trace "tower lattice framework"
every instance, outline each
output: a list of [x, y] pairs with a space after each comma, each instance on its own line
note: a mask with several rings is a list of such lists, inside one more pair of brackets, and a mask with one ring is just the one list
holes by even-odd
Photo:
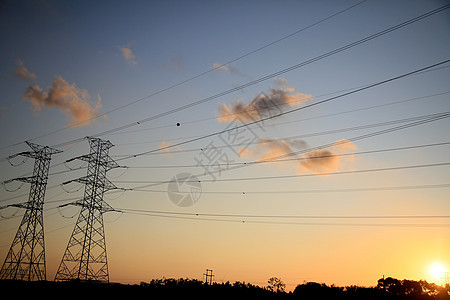
[[34, 151], [23, 152], [13, 156], [19, 155], [35, 159], [33, 175], [29, 177], [20, 177], [6, 181], [10, 182], [15, 180], [31, 184], [28, 202], [12, 205], [10, 205], [26, 209], [23, 217], [4, 262], [0, 272], [0, 279], [4, 279], [34, 281], [46, 280], [46, 267], [43, 214], [43, 208], [49, 169], [51, 159], [51, 155], [62, 152], [47, 146], [43, 146], [28, 142], [27, 143]]
[[96, 138], [89, 138], [90, 150], [90, 154], [74, 158], [88, 162], [87, 176], [72, 181], [79, 182], [85, 184], [85, 189], [84, 198], [68, 205], [76, 205], [81, 207], [81, 210], [61, 262], [57, 271], [55, 278], [56, 281], [70, 280], [76, 279], [83, 280], [92, 280], [105, 282], [109, 282], [109, 277], [103, 215], [106, 212], [115, 210], [103, 200], [104, 193], [108, 190], [116, 188], [106, 177], [106, 172], [111, 169], [118, 167], [117, 163], [109, 157], [109, 149], [114, 145], [110, 142]]

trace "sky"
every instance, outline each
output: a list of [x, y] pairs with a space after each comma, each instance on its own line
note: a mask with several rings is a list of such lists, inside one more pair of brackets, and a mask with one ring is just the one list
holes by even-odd
[[86, 162], [69, 159], [90, 153], [88, 136], [110, 141], [114, 145], [108, 153], [120, 167], [107, 171], [107, 177], [118, 189], [106, 192], [103, 199], [117, 211], [104, 214], [109, 273], [111, 282], [136, 283], [162, 277], [203, 279], [205, 269], [213, 269], [215, 282], [242, 281], [264, 286], [273, 275], [285, 281], [288, 291], [307, 280], [329, 284], [374, 286], [382, 276], [442, 283], [441, 275], [429, 271], [435, 263], [445, 271], [450, 270], [449, 135], [449, 89], [450, 9], [435, 10], [449, 4], [445, 1], [284, 1], [3, 1], [0, 5], [0, 128], [1, 181], [6, 182], [0, 193], [0, 260], [4, 260], [24, 211], [11, 205], [28, 201], [29, 185], [8, 179], [32, 175], [34, 160], [12, 155], [30, 150], [27, 141], [64, 151], [52, 156], [44, 208], [47, 279], [53, 280], [81, 208], [68, 204], [83, 198], [84, 186], [72, 180], [86, 176]]

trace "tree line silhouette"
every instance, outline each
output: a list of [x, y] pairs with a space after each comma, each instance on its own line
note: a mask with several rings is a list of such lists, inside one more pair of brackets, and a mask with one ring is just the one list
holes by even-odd
[[176, 298], [196, 297], [202, 299], [228, 299], [234, 297], [247, 298], [278, 298], [301, 299], [422, 299], [446, 299], [450, 299], [450, 285], [442, 286], [422, 280], [418, 281], [410, 280], [400, 280], [390, 277], [379, 279], [376, 286], [366, 287], [353, 285], [342, 287], [314, 282], [305, 282], [296, 286], [294, 290], [289, 292], [285, 292], [285, 284], [278, 277], [272, 277], [267, 281], [268, 285], [262, 287], [249, 283], [237, 281], [233, 283], [227, 282], [208, 284], [200, 280], [184, 278], [175, 279], [171, 278], [154, 279], [149, 282], [142, 282], [138, 284], [103, 283], [90, 281], [77, 281], [57, 282], [49, 281], [31, 282], [7, 280], [0, 280], [0, 289], [5, 293], [10, 290], [19, 291], [21, 295], [35, 295], [39, 292], [45, 290], [46, 294], [54, 292], [56, 295], [67, 292], [71, 296], [95, 295], [102, 296], [128, 296]]

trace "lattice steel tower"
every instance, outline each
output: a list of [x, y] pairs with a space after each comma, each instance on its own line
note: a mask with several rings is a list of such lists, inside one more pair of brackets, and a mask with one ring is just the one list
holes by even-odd
[[110, 142], [95, 138], [89, 138], [90, 150], [90, 154], [78, 157], [73, 159], [80, 159], [88, 162], [87, 176], [71, 181], [76, 181], [85, 184], [85, 189], [84, 198], [68, 205], [74, 205], [81, 206], [81, 210], [59, 267], [55, 277], [55, 281], [71, 280], [75, 279], [84, 280], [92, 280], [105, 282], [109, 282], [109, 278], [105, 236], [103, 220], [103, 213], [115, 210], [102, 199], [105, 191], [116, 188], [106, 177], [106, 172], [111, 169], [118, 167], [118, 164], [109, 157], [109, 149], [114, 145]]
[[35, 281], [46, 280], [46, 267], [43, 216], [43, 208], [49, 168], [51, 159], [51, 155], [62, 152], [47, 146], [43, 146], [28, 142], [27, 143], [34, 151], [23, 152], [13, 156], [19, 155], [35, 159], [33, 175], [29, 177], [22, 177], [9, 180], [5, 182], [10, 182], [15, 180], [31, 184], [28, 202], [24, 203], [11, 205], [16, 207], [25, 208], [26, 210], [0, 272], [0, 279], [5, 279]]

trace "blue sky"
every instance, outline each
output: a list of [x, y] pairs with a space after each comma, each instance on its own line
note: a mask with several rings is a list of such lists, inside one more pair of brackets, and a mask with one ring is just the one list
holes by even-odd
[[[275, 91], [293, 96], [303, 94], [312, 97], [299, 105], [306, 105], [337, 95], [342, 91], [381, 81], [447, 60], [450, 43], [448, 9], [375, 39], [286, 73], [192, 107], [148, 122], [137, 122], [237, 87], [309, 60], [446, 5], [447, 1], [377, 1], [369, 0], [312, 27], [307, 27], [360, 2], [356, 1], [163, 1], [5, 1], [0, 7], [0, 89], [1, 158], [27, 150], [26, 140], [45, 145], [58, 145], [128, 125], [126, 129], [100, 136], [116, 145], [109, 154], [115, 159], [149, 151], [225, 129], [230, 123], [217, 121], [219, 107], [239, 102], [246, 105], [263, 93], [267, 96]], [[214, 268], [223, 280], [242, 280], [259, 283], [277, 274], [292, 286], [306, 279], [341, 284], [373, 284], [385, 273], [413, 279], [427, 278], [426, 266], [435, 259], [449, 267], [448, 227], [438, 227], [422, 244], [430, 245], [403, 259], [400, 254], [409, 246], [414, 247], [414, 233], [428, 228], [395, 228], [405, 239], [397, 243], [385, 228], [346, 227], [254, 224], [243, 229], [239, 224], [139, 216], [124, 214], [119, 218], [110, 215], [106, 225], [112, 280], [130, 282], [159, 277], [200, 277], [206, 267]], [[447, 166], [353, 175], [324, 175], [317, 169], [306, 169], [295, 163], [265, 164], [221, 173], [217, 179], [312, 174], [316, 176], [287, 179], [202, 183], [203, 194], [194, 206], [180, 208], [168, 199], [166, 183], [153, 187], [154, 192], [128, 192], [104, 196], [113, 207], [194, 213], [274, 215], [434, 215], [449, 212], [448, 188], [404, 191], [313, 193], [286, 193], [282, 191], [447, 184], [450, 178]], [[264, 122], [262, 126], [250, 126], [258, 139], [280, 139], [296, 136], [295, 140], [313, 148], [399, 125], [400, 120], [449, 111], [449, 74], [448, 63], [437, 68]], [[111, 180], [126, 188], [137, 187], [139, 181], [167, 181], [180, 172], [202, 174], [204, 170], [196, 164], [209, 145], [226, 146], [218, 135], [165, 151], [119, 161], [130, 168], [110, 171]], [[322, 166], [325, 171], [345, 171], [445, 163], [448, 158], [448, 144], [405, 151], [394, 151], [369, 155], [345, 156]], [[85, 169], [49, 177], [47, 197], [62, 201], [49, 205], [46, 230], [55, 232], [46, 236], [49, 274], [54, 274], [75, 220], [66, 217], [77, 212], [73, 207], [64, 219], [55, 209], [65, 198], [82, 197], [82, 187], [67, 187], [80, 191], [68, 194], [58, 186], [66, 180], [84, 176]], [[448, 142], [449, 120], [438, 121], [359, 141], [346, 148], [332, 147], [326, 149], [341, 154]], [[265, 155], [281, 154], [284, 148], [251, 144], [249, 156], [236, 156], [236, 147], [220, 148], [233, 162], [251, 162]], [[53, 172], [66, 170], [63, 161], [89, 152], [88, 141], [60, 146], [64, 152], [52, 159]], [[2, 159], [2, 181], [32, 172], [32, 161], [14, 168]], [[5, 256], [19, 219], [1, 220], [7, 230], [1, 232], [1, 258]], [[382, 254], [375, 254], [370, 262], [361, 255], [361, 251], [388, 253], [390, 242], [398, 262], [381, 264]], [[14, 193], [1, 192], [2, 205], [25, 201], [27, 197], [10, 198], [27, 192], [26, 185]], [[261, 262], [270, 259], [270, 251], [285, 253], [283, 262], [262, 267]], [[274, 42], [278, 42], [194, 79], [198, 75]], [[353, 127], [390, 121], [398, 123], [357, 130]], [[346, 261], [354, 266], [345, 274], [338, 273]], [[189, 168], [143, 168], [141, 167], [195, 165]], [[92, 119], [82, 126], [72, 126], [87, 116]], [[221, 192], [247, 192], [247, 196], [220, 194]], [[319, 133], [346, 128], [354, 130], [323, 134]], [[143, 252], [153, 256], [141, 265]], [[330, 271], [318, 272], [327, 260]], [[324, 249], [334, 247], [339, 250], [328, 254]], [[356, 239], [362, 241], [352, 248], [348, 245]], [[279, 108], [284, 111], [292, 107], [285, 103]], [[265, 246], [267, 235], [275, 240]], [[311, 256], [315, 265], [304, 259]], [[250, 191], [268, 193], [251, 195]], [[124, 245], [137, 245], [131, 250]], [[148, 96], [174, 86], [154, 96]]]

